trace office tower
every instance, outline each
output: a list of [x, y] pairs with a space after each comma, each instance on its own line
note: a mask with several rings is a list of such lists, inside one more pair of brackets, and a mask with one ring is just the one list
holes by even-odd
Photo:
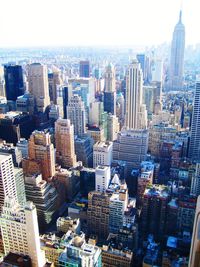
[[6, 94], [7, 100], [9, 100], [16, 101], [17, 97], [23, 95], [24, 93], [24, 87], [23, 80], [22, 67], [18, 65], [6, 65], [4, 66], [5, 84]]
[[28, 112], [32, 115], [34, 113], [35, 107], [35, 101], [34, 96], [29, 93], [25, 93], [24, 95], [17, 97], [16, 104], [16, 110], [19, 111], [24, 112]]
[[113, 143], [111, 142], [98, 142], [94, 144], [93, 149], [93, 168], [96, 168], [98, 165], [111, 166], [112, 161], [112, 157]]
[[17, 202], [17, 192], [15, 180], [14, 166], [13, 165], [12, 157], [11, 155], [3, 154], [0, 153], [0, 211], [1, 211], [4, 204], [5, 197], [10, 196], [14, 197], [16, 200]]
[[147, 130], [129, 130], [123, 129], [122, 131], [118, 133], [117, 138], [118, 139], [113, 142], [113, 160], [117, 160], [124, 161], [127, 163], [127, 173], [130, 174], [133, 168], [138, 168], [140, 167], [140, 163], [146, 159], [147, 152], [148, 148], [148, 139], [149, 135]]
[[7, 197], [5, 201], [1, 215], [0, 222], [5, 254], [7, 254], [10, 252], [27, 255], [31, 258], [32, 264], [33, 267], [43, 267], [45, 263], [45, 259], [44, 255], [40, 249], [40, 243], [38, 227], [36, 208], [32, 202], [27, 202], [24, 207], [20, 206], [15, 200], [15, 199]]
[[200, 158], [200, 77], [198, 77], [199, 82], [198, 80], [196, 83], [196, 89], [194, 101], [192, 118], [191, 133], [189, 148], [189, 152], [188, 156], [193, 160], [199, 160]]
[[85, 60], [86, 61], [80, 61], [79, 71], [79, 75], [80, 77], [89, 78], [90, 76], [90, 66], [89, 61]]
[[68, 103], [67, 110], [67, 117], [70, 121], [74, 127], [74, 135], [82, 136], [86, 131], [85, 128], [86, 121], [86, 117], [84, 103], [81, 99], [81, 97], [77, 95], [73, 95]]
[[116, 115], [112, 115], [110, 112], [107, 117], [107, 140], [109, 141], [113, 141], [117, 139], [117, 135], [120, 130], [120, 126], [118, 118]]
[[52, 101], [49, 107], [48, 114], [49, 120], [53, 121], [54, 123], [60, 116], [61, 118], [60, 114], [60, 110], [58, 105], [55, 105]]
[[109, 231], [109, 209], [110, 197], [111, 196], [106, 193], [99, 192], [93, 191], [88, 194], [88, 208], [87, 212], [88, 218], [88, 232], [91, 234], [97, 234], [100, 239], [107, 238]]
[[153, 113], [154, 111], [155, 106], [157, 98], [156, 100], [156, 92], [157, 88], [156, 86], [148, 85], [147, 86], [143, 86], [143, 102], [146, 106], [146, 108], [148, 112], [149, 113]]
[[128, 199], [128, 190], [126, 186], [127, 185], [121, 185], [119, 190], [118, 192], [114, 192], [110, 198], [109, 211], [109, 232], [112, 233], [118, 233], [119, 229], [122, 227], [123, 223], [124, 215], [126, 209], [127, 211]]
[[56, 151], [56, 159], [57, 163], [61, 165], [63, 167], [69, 168], [70, 167], [74, 167], [76, 163], [76, 159], [74, 143], [74, 126], [70, 124], [70, 120], [66, 119], [58, 119], [55, 124], [55, 131]]
[[192, 175], [192, 179], [191, 184], [190, 193], [195, 196], [199, 196], [200, 194], [200, 163], [196, 163], [195, 166], [196, 164], [195, 168], [195, 172]]
[[60, 71], [57, 67], [53, 66], [51, 71], [52, 72], [48, 74], [49, 91], [50, 100], [53, 101], [54, 104], [57, 104], [57, 87], [63, 84], [62, 83], [61, 75]]
[[17, 200], [18, 204], [23, 206], [26, 202], [25, 186], [24, 182], [24, 178], [23, 169], [21, 168], [14, 168], [14, 173], [16, 188], [17, 196]]
[[189, 265], [187, 266], [192, 267], [198, 267], [200, 263], [200, 238], [199, 234], [200, 220], [200, 195], [197, 200], [197, 204], [196, 209], [194, 222], [193, 226], [193, 230], [191, 246], [190, 250]]
[[140, 64], [142, 70], [144, 82], [145, 81], [147, 80], [147, 58], [145, 54], [137, 54], [136, 56], [137, 60]]
[[67, 106], [72, 95], [73, 95], [72, 92], [72, 88], [64, 85], [59, 85], [61, 86], [57, 86], [57, 105], [58, 103], [61, 118], [62, 118], [66, 119], [67, 117]]
[[4, 71], [4, 70], [3, 66], [0, 66], [0, 96], [2, 97], [6, 97], [5, 86]]
[[38, 112], [44, 112], [46, 108], [50, 103], [49, 91], [48, 80], [48, 76], [47, 67], [46, 65], [42, 65], [39, 63], [33, 63], [28, 66], [28, 74], [29, 92], [35, 97], [36, 103], [36, 108]]
[[93, 165], [93, 148], [94, 142], [92, 138], [89, 135], [85, 134], [85, 135], [81, 137], [77, 137], [75, 140], [75, 153], [77, 156], [77, 161], [81, 161], [84, 167], [92, 167]]
[[71, 240], [66, 246], [66, 250], [60, 255], [59, 260], [59, 265], [60, 267], [71, 266], [77, 266], [88, 267], [88, 266], [95, 267], [100, 267], [102, 266], [101, 255], [101, 249], [96, 246], [91, 244], [87, 244], [85, 240], [85, 236], [83, 233], [80, 235], [75, 235]]
[[91, 139], [92, 137], [95, 144], [97, 142], [102, 142], [106, 140], [105, 137], [105, 132], [103, 127], [102, 129], [102, 126], [99, 127], [95, 125], [94, 126], [90, 126], [90, 124], [87, 128], [87, 132], [90, 137], [91, 135]]
[[114, 65], [113, 67], [110, 63], [106, 68], [105, 75], [105, 82], [104, 99], [104, 111], [105, 111], [114, 115], [116, 114], [116, 93], [115, 76], [115, 72]]
[[55, 164], [54, 147], [52, 143], [51, 142], [51, 136], [49, 132], [41, 131], [34, 131], [31, 136], [29, 140], [29, 157], [28, 159], [24, 158], [23, 161], [23, 168], [25, 175], [30, 175], [38, 173], [42, 173], [42, 179], [47, 180], [53, 176], [54, 176], [55, 172]]
[[127, 80], [126, 101], [126, 127], [130, 129], [133, 129], [146, 128], [147, 124], [147, 122], [145, 116], [146, 111], [145, 110], [143, 106], [142, 108], [142, 88], [143, 84], [142, 71], [140, 67], [140, 65], [137, 60], [133, 60], [129, 66], [127, 76]]
[[111, 175], [111, 171], [109, 166], [98, 166], [95, 171], [95, 185], [96, 191], [101, 192], [105, 192], [108, 187], [110, 183]]
[[27, 201], [32, 201], [35, 206], [37, 210], [38, 223], [39, 225], [40, 231], [46, 229], [45, 227], [51, 222], [54, 214], [57, 209], [57, 193], [55, 188], [49, 183], [43, 180], [41, 174], [37, 174], [29, 176], [25, 176], [25, 189]]
[[171, 51], [170, 68], [169, 73], [170, 71], [169, 84], [169, 89], [172, 90], [180, 90], [183, 88], [183, 84], [184, 64], [184, 60], [185, 40], [185, 27], [182, 22], [182, 11], [180, 11], [179, 20], [174, 29], [172, 42], [171, 45]]
[[141, 228], [144, 235], [153, 234], [158, 241], [163, 236], [165, 229], [166, 218], [167, 206], [169, 199], [169, 193], [167, 187], [161, 186], [154, 186], [156, 185], [149, 187], [145, 190], [143, 201], [143, 206], [141, 218], [141, 224], [142, 228]]

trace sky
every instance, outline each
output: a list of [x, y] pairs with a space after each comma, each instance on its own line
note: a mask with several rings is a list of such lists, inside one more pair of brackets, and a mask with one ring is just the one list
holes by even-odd
[[[171, 42], [172, 35], [174, 27], [178, 20], [181, 4], [181, 0], [0, 0], [0, 47], [15, 47], [38, 46], [68, 46], [72, 45], [79, 46], [92, 46], [111, 45], [115, 46], [150, 45], [157, 45], [166, 42]], [[183, 20], [186, 30], [186, 45], [200, 43], [200, 15], [199, 17], [200, 4], [200, 0], [182, 0], [183, 12]]]

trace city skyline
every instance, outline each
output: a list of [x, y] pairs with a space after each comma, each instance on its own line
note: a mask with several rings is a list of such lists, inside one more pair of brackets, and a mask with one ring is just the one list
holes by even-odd
[[[29, 1], [29, 7], [25, 0], [12, 1], [12, 11], [10, 8], [10, 2], [4, 1], [1, 4], [1, 10], [4, 10], [1, 15], [0, 21], [2, 26], [3, 25], [0, 38], [0, 47], [19, 47], [50, 46], [67, 46], [74, 45], [78, 46], [115, 45], [123, 46], [140, 45], [154, 45], [166, 42], [170, 43], [172, 39], [173, 28], [178, 19], [179, 13], [181, 6], [183, 10], [183, 22], [186, 27], [186, 45], [200, 43], [200, 37], [196, 34], [198, 31], [198, 9], [199, 5], [196, 0], [184, 1], [182, 5], [180, 0], [176, 1], [161, 1], [157, 0], [147, 1], [146, 0], [138, 1], [125, 0], [123, 9], [122, 3], [117, 3], [113, 0], [108, 1], [102, 0], [101, 4], [97, 1], [87, 0], [83, 2], [79, 0], [73, 2], [71, 1], [58, 0], [53, 4], [49, 1]], [[13, 21], [15, 26], [13, 28]]]

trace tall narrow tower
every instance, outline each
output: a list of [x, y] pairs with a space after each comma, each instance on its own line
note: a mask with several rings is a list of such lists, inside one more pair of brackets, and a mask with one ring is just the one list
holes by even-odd
[[174, 29], [172, 42], [171, 45], [171, 53], [170, 68], [170, 72], [169, 70], [170, 76], [169, 89], [172, 90], [179, 90], [183, 88], [183, 81], [184, 61], [185, 39], [185, 27], [183, 23], [182, 22], [182, 11], [180, 11], [179, 20]]
[[147, 124], [146, 120], [147, 118], [145, 106], [142, 105], [142, 101], [143, 81], [143, 77], [142, 70], [140, 66], [140, 64], [137, 60], [133, 60], [129, 66], [127, 76], [127, 83], [126, 104], [126, 127], [130, 129], [135, 129], [146, 128], [146, 124]]
[[73, 125], [70, 124], [70, 120], [66, 119], [58, 119], [55, 124], [55, 131], [56, 151], [56, 159], [57, 163], [61, 165], [63, 167], [74, 167], [76, 163], [76, 157], [74, 143], [74, 129]]
[[47, 66], [43, 65], [42, 65], [39, 63], [34, 63], [30, 65], [29, 64], [28, 73], [28, 77], [29, 89], [30, 93], [34, 96], [36, 101], [36, 105], [37, 111], [44, 112], [46, 108], [50, 103], [49, 90], [48, 79]]
[[189, 157], [193, 160], [200, 160], [200, 77], [198, 77], [198, 81], [196, 83], [196, 89], [194, 103], [192, 119], [191, 132], [190, 142], [189, 149]]
[[116, 96], [115, 79], [115, 70], [113, 65], [109, 64], [106, 68], [105, 75], [105, 84], [104, 101], [104, 109], [105, 111], [114, 115], [116, 114]]

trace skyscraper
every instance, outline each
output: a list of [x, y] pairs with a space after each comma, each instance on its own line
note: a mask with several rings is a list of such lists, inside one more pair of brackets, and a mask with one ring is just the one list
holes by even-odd
[[80, 136], [81, 136], [86, 132], [85, 128], [86, 120], [85, 108], [84, 103], [81, 99], [81, 97], [77, 95], [73, 95], [75, 96], [72, 96], [68, 104], [67, 109], [67, 117], [74, 126], [74, 134]]
[[29, 140], [29, 158], [27, 159], [23, 159], [23, 168], [25, 175], [28, 175], [38, 173], [42, 173], [42, 179], [47, 180], [55, 174], [55, 164], [54, 147], [52, 143], [51, 142], [51, 137], [49, 133], [50, 132], [38, 131], [34, 131], [31, 136]]
[[5, 254], [11, 252], [19, 254], [27, 255], [31, 257], [33, 267], [40, 267], [44, 266], [45, 262], [45, 258], [44, 254], [40, 249], [40, 242], [39, 235], [37, 218], [36, 209], [32, 202], [27, 202], [25, 207], [20, 206], [13, 198], [6, 197], [5, 202], [1, 216], [0, 221], [1, 228], [3, 240]]
[[66, 119], [58, 119], [55, 124], [55, 131], [56, 151], [56, 159], [57, 163], [61, 165], [63, 167], [74, 167], [76, 163], [76, 157], [74, 143], [74, 129], [73, 125], [70, 124], [70, 120]]
[[109, 64], [106, 68], [105, 75], [105, 83], [104, 100], [104, 111], [105, 111], [114, 115], [116, 114], [116, 96], [115, 79], [115, 70], [113, 65]]
[[141, 68], [139, 63], [137, 60], [133, 60], [129, 66], [127, 76], [127, 82], [126, 103], [126, 127], [130, 129], [133, 129], [146, 128], [147, 123], [146, 119], [147, 119], [146, 111], [143, 105], [142, 104], [142, 94], [143, 76]]
[[48, 80], [47, 66], [43, 65], [42, 65], [39, 63], [33, 63], [28, 66], [28, 74], [29, 92], [33, 95], [34, 95], [36, 101], [36, 105], [37, 111], [42, 112], [44, 112], [46, 108], [50, 103], [49, 91]]
[[5, 89], [5, 83], [4, 74], [4, 70], [3, 66], [0, 66], [0, 96], [6, 97], [4, 96], [6, 96]]
[[183, 81], [184, 61], [185, 39], [185, 27], [182, 22], [182, 11], [180, 11], [179, 20], [174, 29], [172, 42], [171, 45], [171, 51], [170, 68], [169, 75], [170, 73], [169, 89], [172, 90], [179, 90], [183, 88]]
[[14, 166], [13, 165], [12, 156], [7, 154], [0, 154], [0, 211], [1, 211], [3, 206], [5, 197], [10, 195], [14, 197], [17, 201], [17, 190], [15, 180]]
[[196, 89], [194, 102], [192, 120], [191, 131], [191, 135], [189, 147], [189, 157], [193, 160], [200, 160], [200, 77], [198, 77], [198, 81], [196, 83]]
[[83, 61], [80, 61], [80, 63], [79, 76], [82, 77], [89, 78], [90, 76], [90, 68], [89, 61], [87, 60]]
[[24, 87], [23, 80], [22, 67], [18, 65], [6, 65], [4, 66], [5, 84], [6, 94], [7, 100], [9, 100], [16, 101], [17, 97], [23, 95], [24, 93]]

